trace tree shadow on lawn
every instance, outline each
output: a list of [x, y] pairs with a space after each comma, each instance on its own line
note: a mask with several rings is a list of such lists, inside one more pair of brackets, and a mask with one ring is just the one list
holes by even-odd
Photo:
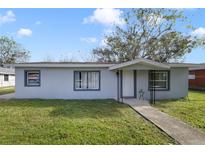
[[[50, 110], [49, 112], [49, 116], [56, 117], [63, 116], [61, 117], [76, 118], [94, 118], [115, 117], [119, 117], [123, 116], [123, 114], [120, 109], [130, 108], [127, 105], [116, 102], [118, 101], [110, 100], [53, 100], [33, 99], [23, 99], [19, 100], [17, 99], [13, 99], [11, 100], [0, 100], [0, 108], [7, 107], [17, 107], [20, 113], [22, 111], [20, 110], [28, 109], [28, 112], [40, 108], [52, 108], [51, 112]], [[41, 112], [45, 112], [43, 111], [38, 111]]]

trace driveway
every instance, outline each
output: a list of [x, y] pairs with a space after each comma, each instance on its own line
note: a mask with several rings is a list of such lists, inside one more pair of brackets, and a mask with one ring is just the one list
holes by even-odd
[[168, 114], [162, 112], [155, 108], [151, 106], [146, 103], [146, 105], [140, 104], [142, 105], [137, 104], [137, 102], [130, 102], [126, 101], [125, 103], [126, 103], [131, 106], [134, 110], [140, 114], [145, 118], [150, 121], [177, 141], [178, 143], [183, 144], [192, 144], [196, 145], [201, 144], [205, 144], [205, 133], [197, 129], [192, 127], [185, 123], [168, 115]]
[[10, 93], [8, 94], [0, 95], [0, 99], [10, 99], [15, 98], [15, 93]]

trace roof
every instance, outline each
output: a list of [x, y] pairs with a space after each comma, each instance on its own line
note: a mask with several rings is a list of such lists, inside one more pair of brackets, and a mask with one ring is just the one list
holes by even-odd
[[14, 69], [10, 68], [6, 68], [0, 67], [0, 74], [15, 74]]
[[183, 67], [194, 68], [198, 68], [202, 66], [201, 64], [189, 63], [166, 63], [171, 67]]
[[103, 62], [27, 62], [29, 63], [25, 63], [9, 64], [4, 66], [22, 67], [72, 67], [70, 68], [75, 67], [84, 67], [82, 68], [89, 67], [109, 67], [117, 63]]
[[141, 58], [137, 58], [137, 59], [130, 61], [118, 64], [116, 64], [110, 67], [109, 69], [111, 70], [115, 70], [129, 66], [136, 64], [143, 64], [151, 66], [153, 66], [164, 69], [169, 69], [170, 67], [169, 65], [157, 62], [154, 61]]
[[188, 70], [192, 71], [203, 70], [205, 71], [205, 67], [203, 68], [191, 68]]
[[201, 63], [199, 67], [192, 67], [188, 70], [205, 70], [205, 63]]
[[116, 64], [118, 63], [110, 62], [29, 62], [25, 63], [16, 63], [19, 64]]
[[184, 68], [182, 67], [188, 68], [192, 67], [193, 68], [197, 68], [201, 66], [201, 64], [185, 63], [161, 63], [150, 60], [145, 59], [141, 58], [137, 58], [137, 59], [130, 61], [114, 65], [109, 68], [110, 70], [114, 70], [127, 67], [135, 64], [143, 64], [149, 66], [155, 67], [156, 69], [156, 67], [160, 69], [169, 69], [173, 67], [180, 67]]
[[137, 59], [130, 61], [121, 63], [107, 62], [35, 62], [21, 63], [5, 65], [5, 66], [24, 67], [67, 67], [74, 68], [78, 67], [83, 68], [89, 67], [94, 68], [109, 68], [109, 70], [115, 70], [120, 69], [137, 64], [140, 64], [145, 65], [151, 68], [164, 69], [169, 69], [172, 67], [180, 67], [193, 68], [197, 68], [201, 67], [202, 64], [183, 63], [161, 63], [150, 60], [145, 59], [141, 58], [137, 58]]

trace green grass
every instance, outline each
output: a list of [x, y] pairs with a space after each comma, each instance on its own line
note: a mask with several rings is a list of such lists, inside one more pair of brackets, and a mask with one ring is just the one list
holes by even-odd
[[191, 125], [204, 131], [205, 131], [205, 92], [194, 91], [190, 91], [188, 96], [189, 97], [185, 99], [173, 100], [167, 100], [161, 101], [156, 103], [155, 106], [156, 107], [162, 111], [171, 115]]
[[12, 86], [10, 87], [0, 87], [0, 95], [11, 93], [15, 92], [15, 88]]
[[69, 100], [17, 100], [0, 100], [0, 144], [170, 144], [168, 143], [174, 144], [175, 142], [160, 130], [152, 124], [144, 119], [130, 108], [127, 105], [118, 103], [112, 100], [91, 100], [83, 101]]

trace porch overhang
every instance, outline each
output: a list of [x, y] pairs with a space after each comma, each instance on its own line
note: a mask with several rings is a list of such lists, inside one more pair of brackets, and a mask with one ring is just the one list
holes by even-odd
[[115, 71], [116, 70], [124, 70], [122, 69], [129, 70], [165, 70], [170, 69], [170, 66], [167, 64], [160, 63], [153, 61], [145, 59], [139, 58], [131, 61], [130, 61], [114, 65], [109, 67], [109, 70]]

